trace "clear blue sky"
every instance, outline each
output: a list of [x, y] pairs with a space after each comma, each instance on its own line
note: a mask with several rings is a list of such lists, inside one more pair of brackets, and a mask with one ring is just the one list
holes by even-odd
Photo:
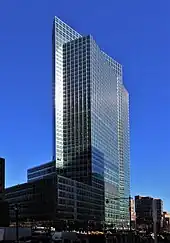
[[50, 160], [52, 151], [52, 125], [51, 108], [52, 104], [51, 89], [51, 39], [52, 22], [55, 14], [82, 34], [92, 34], [101, 48], [124, 65], [124, 82], [130, 94], [131, 151], [131, 177], [132, 195], [138, 194], [156, 196], [165, 200], [165, 208], [170, 210], [169, 174], [170, 168], [170, 26], [170, 0], [148, 0], [84, 0], [0, 0], [0, 118], [0, 156], [6, 157], [6, 185], [8, 186], [26, 181], [26, 169], [30, 167]]

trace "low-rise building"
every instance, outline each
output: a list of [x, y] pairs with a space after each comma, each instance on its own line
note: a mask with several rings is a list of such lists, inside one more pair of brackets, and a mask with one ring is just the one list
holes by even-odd
[[162, 227], [162, 221], [163, 207], [163, 203], [161, 199], [156, 199], [151, 197], [135, 196], [135, 202], [136, 220], [136, 228], [148, 231], [152, 231], [153, 233], [153, 218], [154, 214], [153, 201], [154, 199], [156, 203], [156, 210], [157, 228], [157, 229], [159, 232]]
[[85, 184], [79, 182], [62, 176], [57, 176], [57, 188], [58, 186], [57, 195], [58, 199], [57, 208], [57, 218], [58, 218], [63, 221], [67, 220], [73, 223], [75, 222], [79, 222], [79, 224], [86, 225], [91, 224], [98, 225], [102, 223], [104, 219], [104, 197], [103, 192], [101, 189]]
[[30, 182], [38, 180], [49, 177], [57, 175], [56, 174], [56, 165], [55, 161], [50, 161], [50, 162], [36, 166], [27, 170], [27, 182]]
[[0, 158], [0, 194], [4, 191], [5, 187], [5, 159], [4, 158]]
[[9, 207], [8, 202], [5, 201], [0, 199], [0, 227], [8, 227], [9, 225]]
[[27, 171], [27, 183], [17, 185], [7, 188], [4, 193], [4, 198], [9, 204], [9, 213], [11, 222], [15, 222], [15, 204], [19, 205], [19, 222], [42, 222], [47, 221], [55, 225], [71, 225], [76, 224], [87, 227], [88, 225], [98, 226], [103, 224], [104, 218], [104, 192], [102, 188], [91, 185], [85, 184], [57, 174], [55, 167], [55, 162], [51, 162], [32, 168]]
[[163, 227], [164, 231], [166, 231], [170, 232], [170, 213], [166, 212], [163, 212]]
[[55, 216], [55, 212], [56, 198], [55, 196], [56, 190], [54, 178], [49, 178], [51, 179], [43, 179], [28, 183], [21, 184], [6, 188], [4, 195], [4, 199], [9, 205], [9, 214], [11, 223], [16, 221], [16, 214], [15, 209], [17, 205], [18, 210], [19, 222], [21, 223], [30, 221], [35, 222], [33, 221], [38, 221], [53, 220]]
[[136, 218], [135, 205], [135, 200], [133, 199], [131, 199], [131, 220], [132, 228], [135, 229], [136, 227]]

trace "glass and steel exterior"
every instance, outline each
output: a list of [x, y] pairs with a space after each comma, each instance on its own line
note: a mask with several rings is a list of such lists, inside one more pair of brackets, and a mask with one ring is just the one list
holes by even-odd
[[[103, 188], [97, 188], [88, 184], [82, 183], [76, 180], [71, 179], [57, 174], [55, 163], [56, 162], [53, 161], [31, 168], [27, 170], [27, 183], [17, 186], [9, 188], [5, 191], [6, 198], [12, 203], [17, 199], [21, 201], [25, 198], [27, 194], [31, 194], [30, 189], [28, 188], [33, 188], [32, 185], [36, 185], [39, 180], [42, 186], [46, 185], [46, 181], [50, 181], [54, 182], [49, 186], [49, 192], [55, 184], [55, 190], [52, 195], [55, 199], [55, 204], [53, 210], [56, 212], [53, 219], [60, 224], [65, 221], [70, 222], [76, 222], [84, 227], [88, 226], [89, 221], [94, 222], [99, 226], [101, 226], [101, 222], [103, 222], [104, 216], [103, 193]], [[50, 200], [47, 196], [44, 200]], [[8, 193], [12, 191], [12, 194]], [[31, 213], [31, 208], [30, 213]]]
[[103, 217], [104, 210], [103, 209], [103, 202], [102, 189], [97, 188], [81, 182], [65, 177], [61, 176], [57, 176], [57, 185], [58, 189], [57, 194], [57, 218], [61, 220], [66, 220], [73, 221], [82, 222], [87, 225], [89, 221], [92, 221], [96, 223], [100, 224]]
[[29, 169], [27, 171], [27, 182], [31, 182], [42, 179], [47, 178], [53, 176], [57, 175], [56, 174], [56, 165], [55, 161], [53, 161], [43, 164], [40, 165]]
[[103, 189], [104, 222], [107, 224], [119, 225], [127, 223], [129, 219], [128, 212], [128, 199], [130, 192], [130, 172], [129, 167], [130, 163], [129, 152], [129, 100], [128, 93], [123, 84], [123, 79], [122, 66], [102, 51], [96, 43], [92, 36], [82, 36], [76, 32], [70, 27], [55, 16], [53, 27], [53, 96], [54, 126], [53, 151], [57, 169], [59, 174], [95, 187]]
[[81, 36], [74, 30], [58, 18], [56, 17], [55, 16], [53, 25], [52, 46], [52, 63], [53, 71], [52, 69], [53, 95], [53, 125], [54, 129], [53, 136], [54, 134], [53, 141], [53, 158], [56, 159], [56, 164], [58, 168], [62, 168], [63, 164], [63, 109], [63, 45], [68, 42]]
[[[122, 80], [118, 80], [118, 96], [119, 101], [118, 124], [118, 140], [119, 162], [119, 187], [120, 199], [120, 211], [120, 222], [122, 222], [122, 224], [126, 226], [129, 222], [129, 202], [128, 197], [130, 194], [130, 144], [129, 139], [130, 141], [129, 126], [129, 95], [122, 82]], [[127, 200], [126, 200], [122, 198], [127, 198]]]

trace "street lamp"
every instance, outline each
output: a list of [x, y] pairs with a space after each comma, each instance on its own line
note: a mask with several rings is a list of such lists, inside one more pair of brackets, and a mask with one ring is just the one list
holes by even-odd
[[[129, 228], [131, 233], [132, 228], [131, 217], [131, 198], [132, 200], [131, 196], [127, 197], [116, 197], [112, 199], [117, 200], [129, 200], [129, 220], [130, 222], [129, 223]], [[106, 203], [109, 203], [109, 201], [110, 200], [106, 199]]]
[[16, 225], [16, 242], [18, 243], [19, 241], [19, 204], [15, 204], [14, 209], [15, 213]]

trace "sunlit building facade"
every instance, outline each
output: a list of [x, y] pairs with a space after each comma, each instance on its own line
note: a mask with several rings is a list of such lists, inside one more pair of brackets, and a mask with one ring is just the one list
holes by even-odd
[[122, 66], [102, 51], [96, 43], [91, 35], [82, 36], [66, 24], [56, 17], [53, 24], [53, 117], [53, 126], [54, 130], [53, 135], [53, 156], [56, 161], [56, 167], [59, 174], [92, 186], [103, 189], [103, 204], [104, 216], [103, 220], [106, 224], [121, 225], [127, 225], [129, 220], [128, 206], [128, 199], [130, 192], [130, 174], [129, 135], [129, 100], [128, 93], [123, 84]]
[[132, 228], [135, 229], [136, 227], [136, 218], [135, 205], [135, 200], [133, 199], [131, 199], [131, 220]]

